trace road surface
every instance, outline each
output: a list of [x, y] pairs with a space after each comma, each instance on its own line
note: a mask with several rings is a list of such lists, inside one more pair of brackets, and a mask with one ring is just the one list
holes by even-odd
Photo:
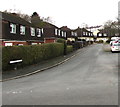
[[14, 80], [3, 82], [2, 87], [3, 101], [3, 105], [118, 105], [118, 53], [114, 53], [108, 52], [103, 51], [103, 45], [101, 44], [95, 44], [82, 49], [81, 49], [79, 54], [63, 64], [51, 69], [26, 77]]

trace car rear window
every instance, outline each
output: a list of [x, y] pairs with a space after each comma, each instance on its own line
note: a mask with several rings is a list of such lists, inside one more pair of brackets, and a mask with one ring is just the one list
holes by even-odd
[[120, 44], [113, 44], [113, 46], [120, 46]]

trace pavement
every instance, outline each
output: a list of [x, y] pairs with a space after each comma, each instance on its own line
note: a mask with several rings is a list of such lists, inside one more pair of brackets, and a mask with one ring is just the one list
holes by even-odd
[[79, 50], [76, 50], [71, 53], [70, 53], [66, 55], [61, 56], [47, 60], [43, 61], [39, 63], [28, 66], [23, 68], [9, 71], [6, 71], [2, 72], [2, 80], [0, 80], [1, 81], [6, 81], [19, 78], [35, 74], [36, 73], [49, 69], [59, 65], [65, 62], [76, 55], [76, 54], [80, 52], [80, 48]]
[[35, 105], [100, 105], [103, 107], [105, 107], [101, 105], [118, 105], [118, 53], [113, 53], [104, 51], [103, 48], [103, 44], [96, 44], [80, 49], [80, 52], [79, 52], [73, 57], [64, 63], [52, 68], [39, 73], [21, 78], [16, 79], [8, 81], [2, 82], [2, 101], [3, 105]]

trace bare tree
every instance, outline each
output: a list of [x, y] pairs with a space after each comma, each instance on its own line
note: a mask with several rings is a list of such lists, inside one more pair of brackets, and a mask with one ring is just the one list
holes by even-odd
[[109, 35], [107, 36], [119, 36], [119, 32], [118, 27], [119, 29], [119, 25], [118, 21], [115, 21], [109, 20], [104, 24], [104, 27], [103, 31]]

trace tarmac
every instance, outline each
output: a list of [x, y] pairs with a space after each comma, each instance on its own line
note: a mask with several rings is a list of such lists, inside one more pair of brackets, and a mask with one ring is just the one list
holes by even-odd
[[6, 81], [20, 78], [31, 75], [44, 71], [59, 65], [64, 63], [73, 57], [77, 55], [80, 51], [80, 49], [78, 50], [76, 50], [66, 55], [61, 56], [47, 60], [41, 62], [37, 64], [35, 64], [22, 68], [14, 70], [8, 71], [6, 71], [2, 72], [2, 80], [0, 80], [0, 82], [2, 82]]

